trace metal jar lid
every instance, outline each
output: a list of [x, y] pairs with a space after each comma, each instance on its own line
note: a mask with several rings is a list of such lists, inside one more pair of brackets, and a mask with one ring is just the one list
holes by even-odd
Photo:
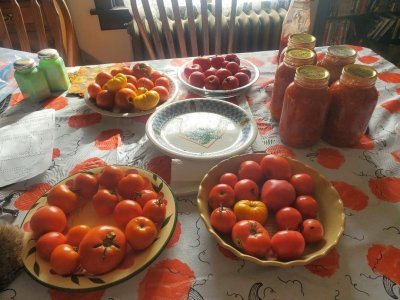
[[304, 48], [290, 48], [292, 49], [288, 49], [286, 53], [284, 58], [284, 62], [289, 64], [292, 65], [312, 65], [314, 62], [315, 57], [315, 53], [312, 50]]
[[353, 77], [357, 78], [355, 79], [375, 80], [377, 76], [377, 71], [373, 67], [357, 64], [349, 64], [351, 65], [346, 65], [343, 69], [342, 74], [347, 75]]
[[341, 45], [336, 45], [332, 46], [329, 46], [327, 49], [327, 53], [330, 55], [341, 58], [345, 58], [356, 57], [357, 52], [353, 49], [349, 47]]
[[13, 65], [15, 70], [20, 70], [29, 69], [35, 67], [36, 65], [35, 61], [31, 58], [20, 58], [15, 61]]
[[58, 58], [59, 56], [58, 50], [49, 48], [48, 49], [44, 49], [39, 51], [38, 54], [39, 59], [51, 59]]
[[308, 44], [312, 43], [315, 44], [316, 40], [316, 38], [312, 35], [308, 33], [294, 33], [289, 36], [289, 42], [297, 44]]
[[306, 65], [304, 66], [298, 67], [296, 70], [296, 77], [309, 80], [320, 81], [328, 80], [330, 75], [328, 70], [322, 67], [313, 65]]

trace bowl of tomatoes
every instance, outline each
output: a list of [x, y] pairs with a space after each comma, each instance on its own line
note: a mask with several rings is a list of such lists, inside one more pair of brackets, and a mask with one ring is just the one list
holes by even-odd
[[238, 257], [265, 266], [288, 267], [308, 264], [316, 259], [324, 256], [337, 244], [344, 228], [344, 209], [343, 204], [338, 193], [329, 181], [321, 174], [312, 168], [297, 160], [291, 158], [262, 153], [255, 153], [234, 156], [221, 162], [215, 166], [205, 175], [200, 184], [197, 198], [198, 208], [202, 219], [207, 229], [220, 245]]
[[28, 274], [40, 283], [48, 287], [66, 290], [85, 291], [105, 288], [120, 283], [139, 273], [153, 262], [161, 253], [166, 246], [174, 231], [177, 218], [176, 200], [169, 186], [156, 174], [144, 169], [128, 166], [114, 166], [110, 165], [81, 171], [62, 180], [34, 203], [21, 224], [25, 231], [23, 242], [23, 263]]
[[259, 76], [259, 70], [253, 63], [245, 59], [241, 59], [234, 53], [224, 55], [204, 56], [197, 57], [185, 63], [178, 71], [178, 77], [185, 87], [191, 91], [201, 96], [219, 98], [229, 98], [242, 94], [255, 83]]

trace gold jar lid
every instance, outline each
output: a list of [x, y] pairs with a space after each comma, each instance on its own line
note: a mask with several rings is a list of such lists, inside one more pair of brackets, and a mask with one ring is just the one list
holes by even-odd
[[296, 77], [303, 79], [319, 81], [328, 80], [330, 75], [328, 70], [322, 67], [313, 65], [306, 65], [304, 66], [298, 67], [296, 70]]
[[303, 44], [314, 43], [316, 42], [316, 38], [312, 35], [307, 33], [294, 33], [289, 36], [289, 42], [293, 42], [297, 44]]
[[329, 46], [327, 49], [327, 53], [330, 55], [341, 58], [346, 58], [355, 57], [357, 53], [355, 50], [349, 47], [342, 45], [336, 45], [332, 46]]
[[288, 49], [284, 57], [284, 62], [295, 66], [306, 65], [310, 65], [314, 63], [315, 55], [315, 54], [312, 50], [304, 48], [290, 48], [292, 49]]
[[357, 64], [349, 64], [351, 65], [346, 65], [343, 69], [342, 74], [357, 78], [358, 79], [363, 79], [367, 80], [376, 79], [377, 75], [377, 72], [375, 68], [368, 66]]

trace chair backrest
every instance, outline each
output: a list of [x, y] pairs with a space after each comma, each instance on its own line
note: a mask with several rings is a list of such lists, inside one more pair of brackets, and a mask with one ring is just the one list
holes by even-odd
[[79, 49], [69, 10], [64, 0], [32, 0], [26, 1], [20, 5], [16, 0], [9, 0], [9, 5], [3, 12], [0, 8], [0, 42], [3, 47], [16, 49], [29, 52], [36, 52], [42, 49], [51, 47], [57, 49], [60, 54], [64, 59], [67, 66], [72, 66], [79, 65], [80, 61]]

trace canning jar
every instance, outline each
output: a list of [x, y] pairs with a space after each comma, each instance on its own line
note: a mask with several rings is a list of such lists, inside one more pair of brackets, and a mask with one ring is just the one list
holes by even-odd
[[66, 90], [70, 87], [70, 82], [63, 59], [59, 55], [58, 51], [54, 49], [44, 49], [38, 52], [38, 56], [40, 60], [38, 66], [44, 73], [48, 82], [51, 92], [61, 92]]
[[288, 49], [295, 48], [304, 48], [309, 49], [315, 52], [314, 48], [316, 43], [316, 38], [312, 35], [308, 33], [294, 33], [289, 36], [288, 41], [287, 47], [284, 48], [281, 53], [279, 57], [279, 64], [283, 61], [285, 54]]

